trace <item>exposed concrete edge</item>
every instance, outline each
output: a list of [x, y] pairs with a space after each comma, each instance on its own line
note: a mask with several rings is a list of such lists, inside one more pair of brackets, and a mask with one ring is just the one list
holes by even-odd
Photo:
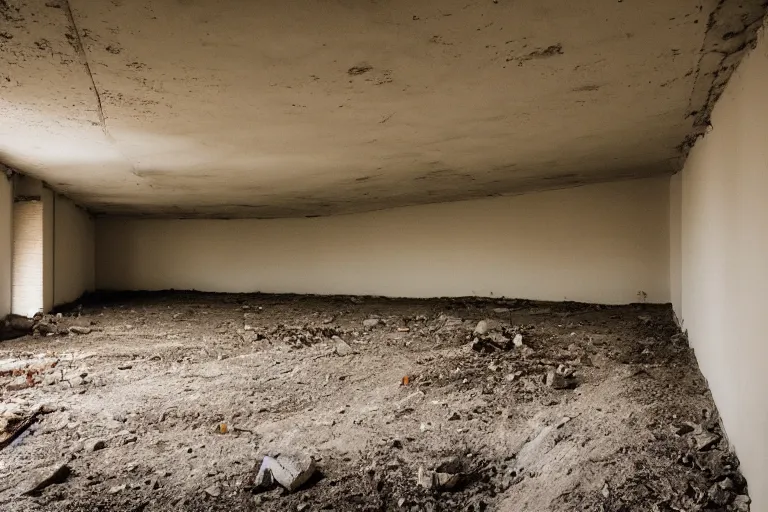
[[[73, 203], [77, 207], [86, 212], [91, 218], [95, 218], [95, 213], [85, 206], [79, 203], [65, 194], [55, 189], [43, 180], [40, 180], [42, 187], [50, 190], [53, 194], [65, 198]], [[4, 175], [10, 182], [14, 175], [30, 176], [28, 175], [0, 162], [0, 174]], [[41, 200], [41, 196], [18, 196], [14, 198], [14, 202], [19, 201]]]
[[718, 4], [710, 15], [696, 71], [694, 86], [690, 98], [688, 115], [693, 118], [692, 130], [679, 147], [682, 153], [679, 166], [682, 167], [689, 152], [699, 137], [705, 134], [710, 124], [712, 112], [733, 73], [745, 55], [756, 47], [759, 34], [764, 26], [768, 7], [768, 0], [719, 0]]
[[102, 305], [111, 301], [147, 299], [181, 295], [198, 296], [211, 296], [237, 298], [236, 302], [241, 302], [253, 297], [316, 298], [332, 299], [348, 302], [371, 300], [400, 300], [417, 301], [442, 300], [467, 303], [506, 305], [513, 311], [518, 307], [522, 309], [535, 306], [564, 306], [606, 309], [618, 308], [633, 306], [639, 309], [646, 307], [666, 307], [672, 314], [672, 304], [668, 302], [630, 302], [618, 304], [563, 300], [544, 300], [502, 296], [494, 297], [478, 295], [472, 296], [444, 296], [414, 297], [391, 295], [371, 295], [271, 292], [252, 291], [248, 292], [225, 292], [194, 289], [167, 289], [157, 290], [135, 289], [118, 289], [98, 288], [92, 292], [86, 292], [75, 301], [55, 307], [53, 311], [58, 312], [70, 311], [82, 305]]
[[120, 211], [114, 212], [95, 211], [92, 215], [96, 218], [121, 219], [172, 220], [257, 220], [268, 221], [273, 220], [330, 218], [360, 215], [410, 208], [477, 201], [488, 199], [510, 198], [534, 194], [573, 189], [610, 183], [652, 179], [671, 176], [680, 171], [667, 169], [665, 164], [656, 171], [640, 175], [632, 173], [617, 173], [613, 175], [600, 175], [597, 179], [584, 181], [577, 183], [547, 186], [511, 192], [488, 194], [480, 194], [458, 199], [397, 204], [392, 206], [314, 215], [270, 216], [240, 215], [219, 215], [204, 213], [155, 214], [124, 212]]
[[4, 176], [5, 176], [8, 181], [11, 181], [15, 172], [11, 167], [7, 166], [4, 164], [0, 163], [0, 170]]

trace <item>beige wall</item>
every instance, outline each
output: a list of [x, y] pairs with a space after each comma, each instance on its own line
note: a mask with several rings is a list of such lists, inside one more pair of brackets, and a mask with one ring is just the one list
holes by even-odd
[[673, 296], [675, 309], [694, 346], [702, 372], [708, 380], [730, 440], [735, 447], [748, 481], [755, 512], [768, 512], [768, 341], [765, 318], [768, 311], [768, 54], [768, 41], [764, 30], [757, 49], [744, 60], [715, 108], [712, 120], [713, 130], [696, 144], [681, 175], [681, 194], [676, 193], [673, 179], [671, 210], [680, 209], [678, 233], [681, 251], [678, 260], [672, 252], [671, 267], [681, 275], [681, 294]]
[[94, 222], [89, 213], [64, 196], [55, 193], [54, 216], [54, 238], [53, 249], [54, 267], [53, 304], [60, 305], [74, 301], [87, 291], [93, 291], [95, 286], [95, 233]]
[[10, 182], [6, 177], [3, 171], [0, 169], [0, 319], [11, 312], [11, 297], [12, 295], [11, 286], [12, 244], [13, 190]]
[[97, 287], [103, 289], [190, 289], [237, 292], [286, 292], [332, 294], [368, 294], [421, 297], [440, 296], [498, 296], [618, 303], [637, 302], [639, 290], [645, 292], [649, 302], [669, 302], [668, 244], [668, 177], [597, 185], [511, 197], [412, 207], [363, 214], [311, 219], [253, 220], [151, 220], [107, 218], [97, 220]]

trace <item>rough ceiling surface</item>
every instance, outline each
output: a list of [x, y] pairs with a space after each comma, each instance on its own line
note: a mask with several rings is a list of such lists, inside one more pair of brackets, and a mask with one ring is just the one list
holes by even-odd
[[754, 37], [765, 12], [765, 0], [372, 0], [299, 1], [287, 0], [0, 0], [0, 161], [46, 181], [98, 213], [259, 218], [324, 215], [530, 191], [673, 172], [691, 139], [706, 127], [713, 102]]

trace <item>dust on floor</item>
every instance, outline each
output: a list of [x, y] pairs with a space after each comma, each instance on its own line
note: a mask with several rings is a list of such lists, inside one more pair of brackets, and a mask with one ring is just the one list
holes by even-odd
[[[477, 299], [397, 300], [378, 298], [168, 293], [102, 297], [57, 318], [48, 316], [36, 325], [36, 334], [0, 344], [1, 427], [19, 435], [0, 452], [0, 509], [6, 511], [326, 510], [409, 510], [594, 511], [749, 510], [746, 484], [721, 432], [714, 404], [684, 336], [677, 331], [667, 307], [646, 305], [611, 307], [579, 304]], [[256, 488], [254, 480], [264, 455], [312, 456], [319, 471], [298, 491]]]

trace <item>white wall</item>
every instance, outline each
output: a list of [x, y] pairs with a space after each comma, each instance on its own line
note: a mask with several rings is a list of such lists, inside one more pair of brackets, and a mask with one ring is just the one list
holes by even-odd
[[13, 190], [10, 182], [6, 177], [4, 173], [0, 169], [0, 320], [11, 312], [11, 297], [12, 295], [11, 286], [12, 244]]
[[479, 295], [618, 303], [637, 302], [639, 290], [646, 292], [648, 302], [669, 302], [668, 245], [668, 177], [597, 185], [511, 197], [413, 207], [354, 215], [309, 219], [253, 220], [153, 220], [104, 218], [97, 220], [97, 287], [101, 289], [191, 289], [236, 292], [284, 292], [334, 294], [368, 294], [421, 297]]
[[55, 236], [55, 193], [50, 189], [44, 186], [41, 194], [43, 205], [43, 222], [42, 226], [43, 232], [43, 301], [44, 311], [50, 311], [54, 305], [55, 268], [54, 251], [53, 251]]
[[94, 222], [89, 213], [64, 196], [56, 194], [54, 198], [54, 238], [53, 251], [54, 265], [53, 304], [59, 305], [75, 301], [85, 292], [94, 290], [95, 284], [95, 229]]
[[13, 203], [13, 226], [12, 311], [15, 314], [31, 316], [44, 308], [44, 280], [43, 276], [44, 254], [43, 225], [43, 200], [31, 200], [17, 201]]
[[680, 177], [680, 193], [676, 193], [673, 179], [671, 211], [680, 208], [679, 225], [670, 230], [679, 234], [680, 255], [671, 254], [672, 274], [681, 273], [680, 294], [672, 294], [675, 310], [688, 332], [702, 371], [709, 383], [730, 440], [735, 447], [749, 484], [754, 512], [768, 512], [768, 358], [768, 340], [765, 317], [768, 310], [768, 42], [764, 29], [757, 48], [742, 62], [715, 108], [712, 120], [713, 130], [695, 145]]

